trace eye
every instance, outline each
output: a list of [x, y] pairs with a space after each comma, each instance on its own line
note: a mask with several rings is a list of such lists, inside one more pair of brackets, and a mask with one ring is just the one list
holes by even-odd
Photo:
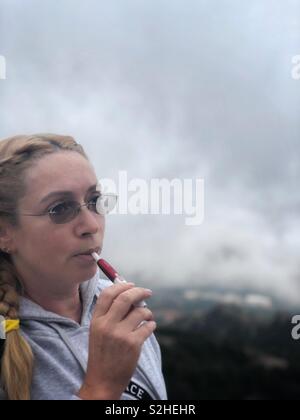
[[96, 208], [97, 203], [99, 199], [100, 197], [101, 199], [101, 194], [98, 193], [98, 194], [94, 196], [89, 200], [88, 205], [92, 207], [92, 208]]
[[67, 202], [63, 202], [58, 204], [57, 204], [49, 209], [49, 213], [54, 214], [62, 214], [68, 211], [69, 211], [72, 206], [71, 203]]

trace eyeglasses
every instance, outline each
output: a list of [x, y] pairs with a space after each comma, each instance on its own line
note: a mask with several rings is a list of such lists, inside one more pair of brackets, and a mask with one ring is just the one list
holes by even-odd
[[23, 216], [39, 217], [43, 216], [48, 215], [53, 223], [58, 224], [64, 224], [69, 222], [76, 218], [79, 213], [83, 207], [87, 207], [90, 211], [100, 215], [104, 216], [110, 213], [115, 207], [117, 203], [118, 199], [118, 195], [113, 193], [98, 193], [98, 195], [94, 197], [86, 203], [82, 205], [75, 201], [64, 201], [60, 203], [53, 206], [46, 211], [41, 214], [20, 214]]

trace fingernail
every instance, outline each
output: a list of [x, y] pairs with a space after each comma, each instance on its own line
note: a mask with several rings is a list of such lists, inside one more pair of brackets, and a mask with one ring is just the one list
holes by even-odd
[[152, 295], [153, 293], [154, 292], [150, 289], [145, 289], [146, 292]]

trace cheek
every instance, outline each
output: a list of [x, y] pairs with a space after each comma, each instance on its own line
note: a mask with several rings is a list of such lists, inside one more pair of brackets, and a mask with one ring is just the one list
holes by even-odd
[[67, 241], [67, 237], [65, 233], [65, 235], [57, 234], [53, 231], [44, 230], [46, 231], [41, 231], [35, 236], [34, 240], [33, 245], [37, 253], [41, 255], [49, 255], [49, 257], [59, 253], [62, 248], [63, 250]]
[[61, 230], [61, 231], [56, 230], [53, 226], [42, 223], [32, 223], [32, 224], [23, 225], [22, 232], [20, 232], [18, 241], [21, 247], [28, 253], [43, 256], [47, 255], [47, 253], [51, 253], [51, 251], [60, 249], [64, 241], [66, 241], [66, 232]]
[[103, 235], [104, 235], [106, 227], [106, 219], [103, 215], [100, 223], [101, 227], [101, 231]]
[[[24, 225], [20, 232], [18, 241], [23, 249], [26, 248], [26, 253], [33, 254], [45, 257], [55, 257], [59, 259], [60, 254], [64, 258], [63, 256], [71, 254], [77, 250], [79, 243], [87, 241], [87, 238], [81, 237], [79, 232], [75, 233], [76, 227], [72, 226], [72, 224], [60, 225], [54, 225], [42, 223], [34, 223], [36, 224]], [[94, 238], [101, 246], [104, 238], [106, 223], [105, 217], [101, 216], [98, 221], [98, 231]]]

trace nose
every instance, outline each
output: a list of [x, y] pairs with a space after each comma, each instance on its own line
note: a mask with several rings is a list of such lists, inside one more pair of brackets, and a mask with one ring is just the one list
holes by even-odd
[[76, 218], [76, 228], [77, 232], [80, 236], [90, 234], [97, 234], [101, 228], [103, 223], [103, 218], [102, 216], [95, 213], [90, 210], [85, 206], [82, 206], [80, 212]]

